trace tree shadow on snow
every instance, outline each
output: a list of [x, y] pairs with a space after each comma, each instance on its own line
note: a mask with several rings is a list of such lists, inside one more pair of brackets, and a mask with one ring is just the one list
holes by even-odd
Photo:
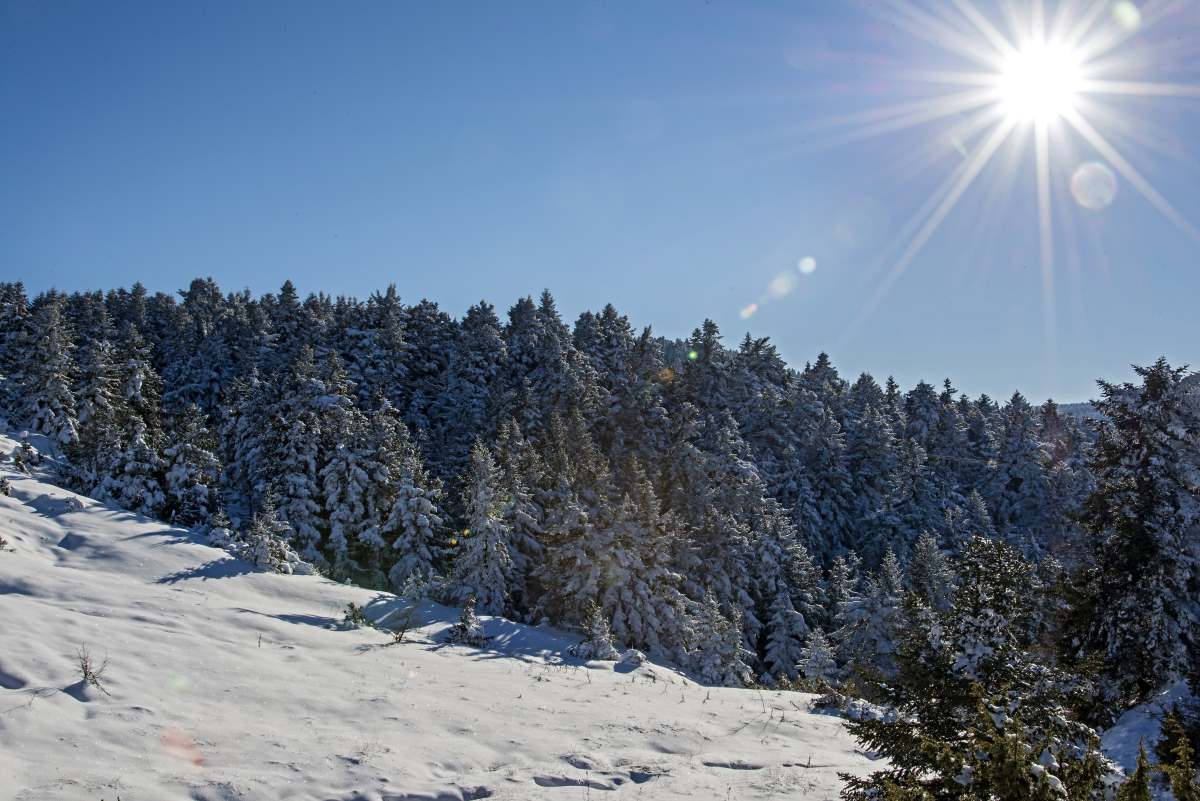
[[249, 563], [232, 557], [211, 560], [198, 566], [177, 571], [158, 579], [157, 584], [172, 584], [192, 579], [204, 580], [229, 578], [260, 571]]
[[269, 614], [245, 608], [239, 608], [235, 610], [239, 613], [248, 614], [269, 618], [296, 625], [307, 625], [325, 629], [338, 627], [340, 621], [332, 617], [307, 614]]
[[[512, 659], [528, 664], [542, 664], [549, 663], [582, 667], [586, 662], [568, 654], [567, 649], [579, 639], [566, 633], [554, 631], [518, 623], [499, 617], [481, 616], [480, 620], [487, 640], [482, 646], [475, 647], [447, 642], [449, 629], [458, 616], [459, 610], [423, 600], [415, 608], [413, 629], [442, 625], [441, 629], [430, 633], [431, 643], [423, 643], [427, 650], [438, 651], [451, 646], [470, 650], [474, 660]], [[391, 594], [379, 594], [364, 606], [365, 615], [377, 628], [392, 631], [391, 621], [411, 605]]]

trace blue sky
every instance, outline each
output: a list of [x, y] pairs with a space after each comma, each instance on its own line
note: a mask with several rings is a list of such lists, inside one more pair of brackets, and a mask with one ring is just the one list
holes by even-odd
[[[797, 365], [826, 349], [845, 373], [893, 374], [904, 384], [950, 376], [962, 391], [1077, 400], [1093, 396], [1095, 377], [1126, 378], [1130, 362], [1199, 362], [1200, 244], [1149, 204], [1120, 172], [1112, 204], [1093, 211], [1073, 202], [1068, 186], [1072, 170], [1103, 155], [1081, 141], [1054, 141], [1049, 187], [1055, 212], [1053, 302], [1044, 299], [1032, 150], [1005, 145], [874, 307], [864, 308], [904, 250], [906, 224], [981, 138], [951, 146], [946, 133], [957, 117], [868, 137], [847, 116], [931, 96], [905, 71], [952, 68], [955, 58], [880, 15], [876, 4], [707, 2], [604, 3], [74, 3], [1, 0], [0, 5], [0, 278], [24, 280], [30, 290], [105, 288], [141, 281], [153, 290], [175, 291], [197, 275], [212, 275], [227, 289], [273, 290], [290, 276], [302, 290], [364, 296], [393, 282], [407, 299], [429, 297], [457, 316], [481, 297], [506, 310], [517, 296], [551, 288], [567, 318], [607, 302], [666, 336], [685, 336], [707, 316], [717, 321], [731, 345], [747, 331], [768, 337]], [[1200, 132], [1200, 100], [1134, 97], [1104, 103], [1105, 135], [1185, 220], [1200, 222], [1200, 169], [1188, 145]], [[1115, 50], [1129, 79], [1199, 83], [1200, 9], [1185, 1], [1168, 20], [1147, 23]], [[796, 270], [804, 256], [816, 260], [811, 274]]]

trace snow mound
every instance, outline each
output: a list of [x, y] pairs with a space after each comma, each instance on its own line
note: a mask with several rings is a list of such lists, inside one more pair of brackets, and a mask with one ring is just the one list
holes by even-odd
[[[597, 793], [636, 798], [836, 799], [839, 773], [871, 770], [838, 719], [810, 712], [811, 696], [702, 687], [669, 668], [627, 660], [620, 672], [609, 663], [584, 663], [566, 653], [576, 636], [482, 616], [487, 645], [474, 649], [443, 642], [459, 611], [427, 603], [418, 610], [419, 625], [399, 645], [384, 631], [340, 625], [348, 602], [362, 606], [371, 620], [384, 620], [403, 603], [397, 598], [315, 577], [263, 573], [192, 534], [78, 496], [0, 465], [13, 490], [0, 500], [0, 529], [9, 543], [0, 564], [0, 801], [138, 799], [206, 801], [399, 801], [403, 799], [570, 799]], [[80, 681], [79, 654], [86, 648], [100, 674], [97, 685]], [[14, 441], [0, 437], [0, 451], [12, 450]]]

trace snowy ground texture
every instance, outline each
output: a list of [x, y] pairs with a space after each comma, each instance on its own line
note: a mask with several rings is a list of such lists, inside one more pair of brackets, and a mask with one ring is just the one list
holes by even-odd
[[[397, 607], [395, 598], [317, 578], [262, 574], [184, 532], [77, 496], [31, 477], [0, 471], [12, 484], [11, 497], [0, 497], [0, 534], [10, 543], [0, 563], [0, 799], [120, 801], [328, 799], [366, 801], [433, 799], [704, 799], [837, 798], [839, 771], [866, 772], [872, 768], [836, 718], [809, 712], [810, 695], [705, 688], [668, 669], [648, 664], [626, 673], [609, 662], [582, 663], [564, 655], [574, 639], [559, 632], [484, 618], [490, 647], [480, 650], [441, 643], [457, 611], [428, 604], [412, 642], [396, 645], [379, 630], [343, 630], [338, 625], [347, 602], [363, 604], [375, 620]], [[104, 691], [80, 683], [76, 652], [83, 645], [106, 666]], [[16, 443], [0, 436], [0, 450], [10, 453]]]

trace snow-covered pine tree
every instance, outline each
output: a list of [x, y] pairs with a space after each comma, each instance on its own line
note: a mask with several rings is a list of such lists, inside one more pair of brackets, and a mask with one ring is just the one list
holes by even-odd
[[119, 328], [116, 358], [122, 417], [119, 424], [129, 431], [140, 421], [150, 442], [160, 444], [162, 435], [161, 402], [161, 382], [151, 360], [151, 349], [134, 323], [126, 322]]
[[1105, 770], [1096, 733], [1074, 719], [1070, 711], [1074, 680], [1030, 659], [1029, 621], [1036, 611], [1034, 570], [1009, 544], [977, 537], [967, 544], [955, 567], [962, 577], [951, 609], [939, 614], [919, 605], [910, 610], [908, 623], [900, 632], [897, 676], [872, 688], [894, 714], [850, 721], [846, 726], [862, 745], [889, 759], [888, 766], [866, 777], [844, 775], [846, 801], [866, 801], [880, 798], [1018, 801], [1097, 800], [1104, 797], [1100, 780]]
[[75, 368], [71, 335], [63, 315], [63, 297], [55, 292], [41, 296], [33, 302], [31, 317], [22, 349], [25, 357], [22, 373], [22, 397], [26, 416], [32, 430], [46, 434], [61, 445], [71, 445], [77, 440], [76, 400], [71, 389]]
[[879, 678], [886, 679], [895, 675], [896, 669], [895, 657], [896, 643], [903, 623], [902, 604], [904, 593], [904, 577], [897, 557], [890, 549], [885, 554], [878, 571], [867, 579], [862, 596], [851, 598], [841, 604], [836, 621], [838, 627], [833, 634], [837, 646], [839, 659], [855, 676], [868, 679]]
[[434, 436], [440, 454], [437, 463], [438, 475], [444, 482], [465, 475], [473, 463], [473, 443], [478, 438], [491, 443], [496, 433], [496, 423], [491, 414], [495, 382], [505, 358], [505, 344], [501, 334], [501, 325], [492, 306], [484, 301], [470, 307], [460, 323], [441, 386], [441, 395], [433, 402]]
[[1002, 411], [996, 467], [985, 497], [994, 515], [998, 535], [1015, 544], [1032, 557], [1043, 551], [1045, 529], [1048, 517], [1049, 486], [1043, 465], [1047, 459], [1038, 435], [1036, 412], [1020, 393], [1015, 393]]
[[352, 404], [347, 396], [337, 395], [338, 403], [326, 409], [329, 426], [324, 433], [331, 441], [327, 448], [328, 459], [319, 472], [323, 511], [328, 520], [329, 530], [326, 553], [335, 580], [351, 576], [359, 577], [363, 567], [354, 559], [353, 549], [362, 540], [364, 532], [375, 523], [368, 508], [368, 497], [372, 490], [371, 457], [366, 440], [367, 420]]
[[110, 469], [113, 456], [121, 447], [118, 420], [123, 418], [113, 346], [110, 340], [111, 331], [103, 305], [99, 305], [99, 313], [104, 316], [89, 332], [79, 352], [79, 378], [75, 387], [78, 409], [78, 441], [66, 449], [71, 464], [69, 472], [72, 486], [82, 493], [90, 493]]
[[1097, 422], [1098, 438], [1092, 464], [1098, 486], [1086, 504], [1083, 522], [1095, 541], [1094, 568], [1086, 575], [1085, 602], [1076, 616], [1076, 628], [1084, 649], [1101, 655], [1110, 701], [1118, 709], [1141, 700], [1175, 676], [1182, 675], [1200, 659], [1200, 604], [1196, 591], [1200, 573], [1200, 379], [1160, 359], [1151, 366], [1135, 367], [1141, 385], [1100, 383], [1102, 398], [1095, 404], [1105, 417]]
[[471, 464], [466, 485], [466, 496], [463, 504], [466, 511], [467, 528], [461, 533], [454, 574], [458, 594], [463, 598], [474, 597], [481, 612], [496, 615], [503, 614], [509, 603], [512, 574], [512, 560], [509, 550], [510, 534], [501, 515], [500, 474], [486, 445], [477, 439], [471, 450]]
[[613, 638], [608, 621], [600, 607], [593, 603], [589, 608], [587, 635], [586, 639], [572, 647], [570, 651], [573, 655], [585, 660], [611, 661], [619, 658], [619, 653], [614, 645]]
[[693, 642], [688, 661], [689, 666], [703, 682], [715, 685], [737, 687], [751, 684], [753, 674], [748, 663], [754, 656], [743, 645], [742, 625], [736, 608], [729, 614], [722, 611], [714, 595], [708, 593], [695, 612]]
[[[325, 542], [326, 525], [321, 504], [322, 496], [319, 473], [324, 460], [320, 410], [326, 387], [316, 374], [313, 348], [303, 344], [278, 379], [278, 394], [267, 409], [269, 430], [272, 441], [264, 460], [264, 467], [278, 499], [279, 517], [291, 527], [292, 546], [305, 560], [328, 566], [321, 550]], [[291, 331], [290, 316], [284, 318]]]
[[465, 602], [459, 618], [451, 628], [448, 637], [449, 642], [476, 647], [480, 647], [485, 643], [487, 638], [484, 634], [482, 625], [476, 614], [476, 602], [474, 596], [469, 596]]
[[925, 605], [938, 612], [943, 612], [949, 609], [952, 602], [954, 587], [954, 577], [947, 558], [939, 546], [935, 537], [926, 532], [919, 537], [914, 547], [908, 568], [908, 578], [909, 586]]
[[796, 677], [796, 669], [802, 658], [802, 644], [808, 635], [809, 630], [803, 616], [794, 609], [790, 595], [786, 589], [780, 589], [770, 609], [765, 628], [767, 633], [765, 647], [764, 664], [772, 679], [791, 679]]
[[29, 304], [22, 282], [0, 282], [0, 415], [6, 416], [12, 424], [23, 416], [23, 402], [21, 395], [28, 337]]
[[839, 673], [834, 650], [825, 634], [819, 629], [813, 629], [809, 633], [801, 652], [797, 668], [806, 679], [824, 682], [831, 685], [836, 683]]
[[419, 574], [428, 582], [433, 582], [443, 569], [446, 556], [445, 522], [441, 509], [442, 488], [439, 482], [428, 474], [420, 452], [412, 442], [405, 424], [397, 419], [392, 422], [389, 412], [382, 410], [377, 413], [389, 432], [384, 439], [376, 441], [389, 443], [387, 452], [379, 454], [388, 467], [390, 489], [384, 497], [387, 506], [377, 533], [381, 541], [390, 548], [390, 556], [382, 557], [387, 567], [387, 579], [395, 591], [402, 589], [412, 574]]
[[218, 462], [213, 452], [214, 446], [210, 433], [205, 426], [203, 414], [196, 405], [188, 405], [174, 419], [163, 454], [165, 470], [164, 485], [166, 497], [164, 515], [169, 522], [183, 527], [206, 526], [216, 510], [216, 487], [218, 476]]
[[130, 511], [153, 518], [161, 518], [168, 501], [163, 486], [163, 460], [148, 437], [145, 424], [138, 417], [131, 417], [132, 430], [126, 433], [126, 443], [123, 449], [114, 455], [108, 473], [103, 478], [93, 494], [98, 499], [111, 501]]
[[511, 418], [500, 426], [495, 452], [500, 478], [502, 500], [500, 515], [509, 535], [509, 554], [512, 561], [510, 591], [513, 607], [521, 613], [528, 612], [536, 603], [530, 584], [532, 567], [543, 554], [542, 540], [544, 511], [535, 498], [535, 491], [543, 481], [544, 467], [536, 450], [523, 436], [517, 422]]

